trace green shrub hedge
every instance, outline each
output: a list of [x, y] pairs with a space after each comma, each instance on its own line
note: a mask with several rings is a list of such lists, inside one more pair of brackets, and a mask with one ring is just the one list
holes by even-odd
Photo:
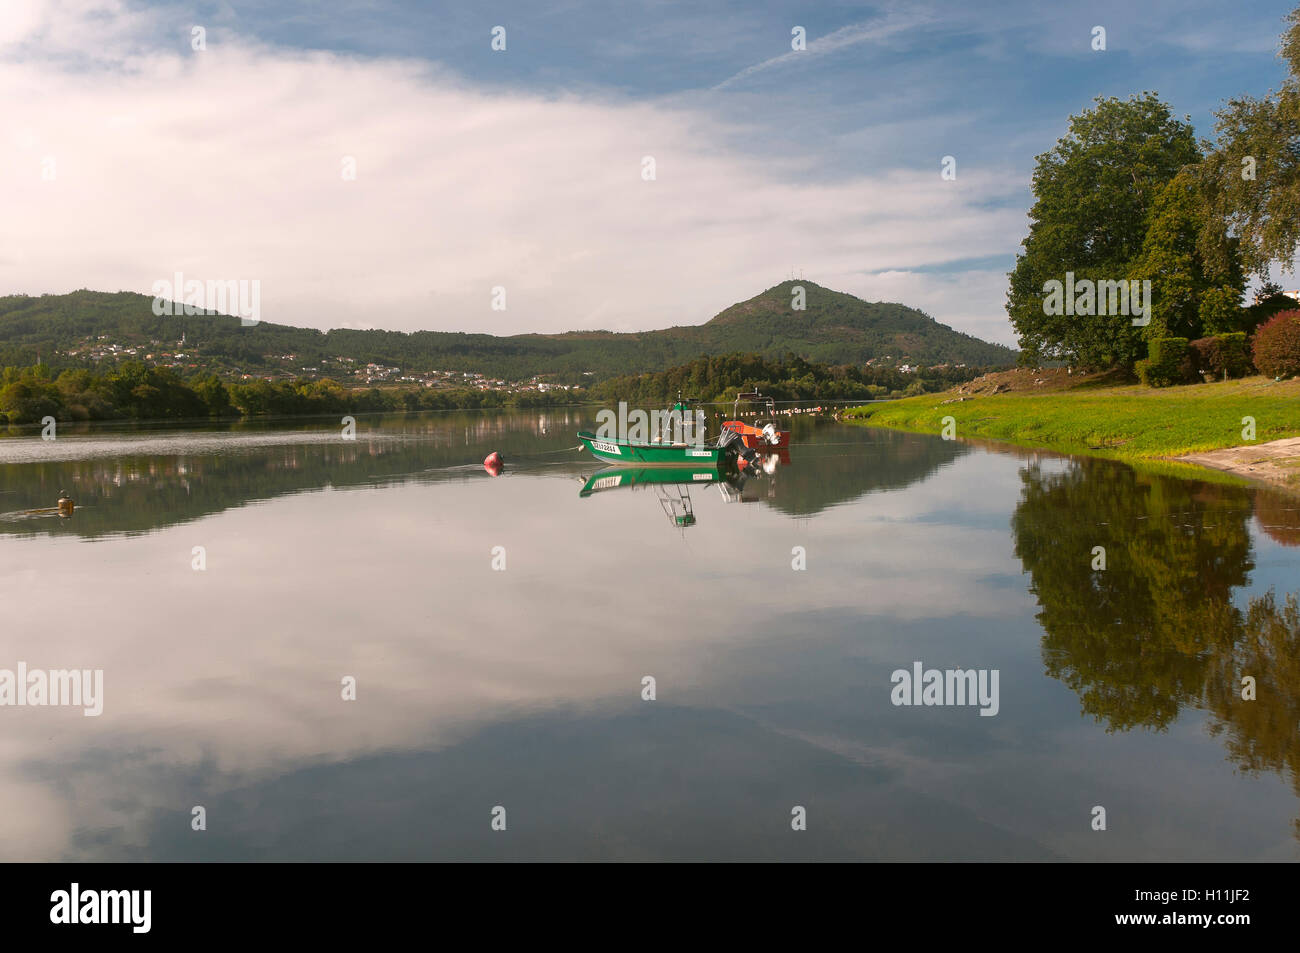
[[1195, 382], [1198, 378], [1194, 353], [1190, 348], [1188, 339], [1180, 337], [1157, 338], [1149, 342], [1149, 358], [1137, 362], [1136, 370], [1141, 381], [1148, 386], [1156, 387]]

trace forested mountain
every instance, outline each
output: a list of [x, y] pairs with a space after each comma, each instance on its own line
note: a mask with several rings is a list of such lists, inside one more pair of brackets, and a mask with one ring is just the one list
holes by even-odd
[[[680, 365], [702, 356], [747, 352], [774, 359], [789, 354], [820, 362], [852, 365], [887, 356], [915, 364], [1010, 365], [1015, 352], [952, 330], [919, 311], [894, 303], [871, 303], [803, 281], [787, 282], [728, 308], [703, 325], [630, 333], [594, 331], [504, 336], [458, 332], [361, 330], [338, 329], [327, 332], [267, 323], [242, 328], [237, 318], [214, 315], [155, 317], [147, 294], [80, 291], [62, 295], [0, 297], [0, 365], [27, 365], [39, 358], [55, 367], [95, 366], [85, 351], [86, 342], [102, 340], [121, 345], [175, 344], [184, 334], [187, 349], [202, 355], [202, 370], [284, 370], [282, 356], [292, 354], [294, 366], [314, 366], [342, 355], [362, 364], [373, 362], [415, 372], [450, 370], [518, 380], [546, 374], [575, 383], [589, 383], [622, 374], [656, 371]], [[791, 310], [792, 285], [806, 289], [806, 310]]]
[[[753, 352], [769, 358], [791, 352], [806, 359], [831, 364], [858, 364], [877, 357], [907, 358], [911, 364], [1011, 365], [1017, 356], [1013, 350], [956, 331], [916, 309], [895, 303], [870, 302], [802, 280], [786, 281], [750, 299], [727, 308], [702, 327], [711, 344], [706, 353]], [[806, 291], [806, 311], [791, 311], [792, 287], [801, 285]]]

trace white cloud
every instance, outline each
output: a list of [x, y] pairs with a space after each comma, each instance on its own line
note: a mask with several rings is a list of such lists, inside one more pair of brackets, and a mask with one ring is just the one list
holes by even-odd
[[[149, 292], [153, 282], [178, 270], [195, 279], [261, 279], [263, 320], [310, 326], [373, 326], [515, 333], [601, 326], [621, 330], [695, 323], [775, 283], [800, 266], [809, 279], [865, 296], [880, 285], [864, 275], [881, 266], [912, 268], [1015, 249], [1024, 214], [983, 210], [988, 202], [1024, 189], [1015, 175], [964, 173], [960, 190], [936, 171], [876, 171], [840, 182], [813, 178], [798, 164], [741, 153], [724, 145], [724, 129], [701, 107], [482, 91], [425, 63], [286, 50], [209, 30], [207, 52], [183, 52], [186, 31], [119, 12], [116, 2], [83, 0], [65, 7], [84, 16], [12, 31], [15, 37], [43, 36], [0, 53], [0, 95], [6, 103], [6, 131], [0, 139], [0, 181], [7, 223], [0, 240], [0, 290], [36, 293], [89, 288]], [[966, 289], [932, 282], [923, 304], [937, 319], [959, 326], [972, 307]], [[642, 156], [656, 158], [658, 181], [641, 181]], [[495, 285], [507, 287], [507, 312], [490, 310]], [[356, 157], [357, 181], [341, 179], [343, 156]], [[67, 58], [92, 47], [93, 58], [72, 70]], [[45, 157], [56, 161], [55, 181], [40, 180]], [[143, 36], [166, 48], [149, 51]]]
[[32, 35], [41, 27], [45, 10], [44, 5], [37, 0], [7, 0], [4, 10], [4, 16], [0, 18], [0, 49], [10, 44], [22, 41]]
[[861, 294], [874, 299], [905, 302], [965, 332], [987, 340], [1015, 347], [1017, 343], [1014, 331], [1002, 307], [1007, 287], [1007, 269], [985, 269], [941, 273], [892, 270], [871, 274], [860, 280], [866, 286]]
[[[0, 58], [33, 57], [83, 67], [89, 64], [121, 64], [144, 45], [152, 45], [164, 39], [158, 11], [141, 9], [129, 11], [123, 0], [4, 0], [3, 15], [0, 19]], [[181, 39], [179, 31], [173, 39]]]

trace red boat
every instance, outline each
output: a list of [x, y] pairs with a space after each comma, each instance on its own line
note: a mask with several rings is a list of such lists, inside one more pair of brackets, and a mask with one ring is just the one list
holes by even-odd
[[[735, 432], [740, 435], [746, 447], [764, 452], [790, 447], [790, 432], [786, 430], [778, 430], [773, 420], [763, 423], [758, 420], [752, 425], [737, 419], [722, 422], [721, 428]], [[775, 418], [775, 404], [772, 398], [763, 396], [757, 392], [739, 393], [733, 408], [733, 418], [739, 417], [739, 405], [742, 400], [766, 404], [768, 418]]]

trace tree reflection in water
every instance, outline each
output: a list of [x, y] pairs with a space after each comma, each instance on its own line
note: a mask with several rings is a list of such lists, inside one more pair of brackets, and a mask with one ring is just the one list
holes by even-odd
[[[1297, 503], [1276, 491], [1201, 483], [1141, 472], [1108, 461], [1079, 460], [1051, 473], [1035, 462], [1022, 470], [1023, 493], [1012, 519], [1015, 550], [1032, 579], [1030, 589], [1038, 599], [1045, 670], [1079, 695], [1083, 711], [1112, 732], [1144, 727], [1165, 731], [1185, 705], [1209, 711], [1211, 732], [1222, 739], [1230, 758], [1245, 772], [1273, 771], [1288, 778], [1300, 797], [1300, 610], [1295, 593], [1278, 600], [1273, 592], [1249, 598], [1244, 609], [1232, 603], [1232, 590], [1247, 586], [1254, 565], [1250, 520], [1253, 514], [1269, 537], [1287, 546], [1300, 543]], [[1244, 677], [1255, 678], [1255, 700], [1242, 699]], [[1106, 569], [1093, 570], [1097, 546], [1104, 547]]]

